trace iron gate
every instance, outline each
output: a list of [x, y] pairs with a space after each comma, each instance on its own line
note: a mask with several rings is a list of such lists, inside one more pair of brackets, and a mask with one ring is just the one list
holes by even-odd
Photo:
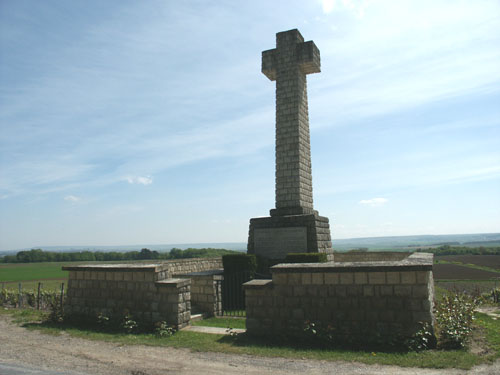
[[222, 285], [222, 316], [246, 316], [245, 305], [245, 296], [242, 284], [252, 279], [251, 278], [250, 272], [237, 272], [239, 273], [224, 274], [224, 279], [221, 281]]

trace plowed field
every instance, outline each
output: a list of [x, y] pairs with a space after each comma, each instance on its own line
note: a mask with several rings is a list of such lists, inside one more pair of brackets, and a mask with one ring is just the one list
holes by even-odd
[[472, 264], [480, 266], [494, 268], [500, 270], [500, 255], [472, 255], [456, 255], [436, 256], [435, 260], [439, 261], [440, 260], [451, 262], [459, 262], [465, 264]]
[[500, 277], [500, 273], [492, 272], [479, 269], [472, 268], [464, 266], [452, 264], [434, 264], [433, 269], [434, 279], [437, 280], [488, 280]]

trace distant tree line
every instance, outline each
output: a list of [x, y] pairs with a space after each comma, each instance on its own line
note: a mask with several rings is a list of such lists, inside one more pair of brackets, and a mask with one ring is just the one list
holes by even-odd
[[487, 247], [481, 246], [477, 247], [457, 246], [453, 246], [446, 244], [448, 245], [443, 245], [436, 248], [429, 248], [417, 249], [417, 251], [428, 252], [432, 253], [438, 256], [449, 255], [464, 255], [468, 254], [475, 255], [500, 255], [500, 246], [492, 247]]
[[240, 253], [232, 250], [207, 248], [197, 249], [190, 248], [185, 250], [174, 248], [167, 252], [152, 251], [144, 247], [141, 251], [133, 251], [121, 252], [113, 251], [109, 252], [93, 251], [64, 252], [44, 251], [41, 249], [34, 249], [27, 251], [21, 251], [14, 255], [8, 255], [0, 258], [0, 262], [7, 263], [23, 263], [46, 262], [68, 262], [91, 261], [121, 261], [144, 260], [161, 260], [220, 256], [228, 254]]

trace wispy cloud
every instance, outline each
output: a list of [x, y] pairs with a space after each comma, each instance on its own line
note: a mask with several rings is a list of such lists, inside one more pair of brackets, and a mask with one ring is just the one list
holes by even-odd
[[149, 185], [153, 183], [153, 179], [149, 176], [138, 176], [132, 177], [130, 176], [126, 178], [126, 179], [129, 184], [134, 184]]
[[373, 198], [371, 199], [363, 200], [359, 201], [359, 204], [363, 205], [367, 205], [372, 207], [376, 207], [381, 206], [387, 203], [388, 201], [388, 199], [384, 198]]
[[78, 202], [82, 200], [82, 198], [77, 196], [71, 195], [67, 195], [69, 196], [65, 196], [64, 199], [66, 201], [74, 203]]

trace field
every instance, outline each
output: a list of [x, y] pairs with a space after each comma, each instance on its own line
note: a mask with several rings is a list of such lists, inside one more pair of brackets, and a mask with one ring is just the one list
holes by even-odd
[[486, 292], [490, 292], [493, 288], [500, 287], [500, 281], [450, 281], [443, 281], [435, 280], [435, 286], [452, 292], [465, 293], [472, 295], [479, 295]]
[[452, 262], [456, 262], [464, 264], [469, 264], [496, 269], [500, 271], [500, 255], [473, 255], [467, 254], [469, 255], [453, 255], [439, 256], [435, 257], [435, 260], [440, 261]]
[[440, 264], [434, 264], [433, 268], [434, 278], [436, 280], [490, 280], [494, 278], [500, 278], [500, 273], [488, 271], [481, 269], [474, 268], [463, 265], [451, 264]]
[[[434, 279], [437, 287], [445, 289], [454, 292], [464, 292], [477, 295], [490, 291], [495, 288], [500, 287], [500, 255], [448, 255], [446, 256], [436, 256], [433, 268]], [[493, 271], [498, 270], [498, 272]]]
[[37, 288], [38, 282], [43, 282], [43, 289], [48, 290], [58, 289], [62, 282], [66, 283], [68, 276], [68, 272], [60, 270], [62, 266], [68, 264], [75, 264], [73, 263], [54, 263], [51, 262], [47, 263], [32, 263], [10, 264], [0, 264], [0, 284], [7, 289], [17, 289], [19, 284], [21, 282], [23, 290], [33, 290]]

